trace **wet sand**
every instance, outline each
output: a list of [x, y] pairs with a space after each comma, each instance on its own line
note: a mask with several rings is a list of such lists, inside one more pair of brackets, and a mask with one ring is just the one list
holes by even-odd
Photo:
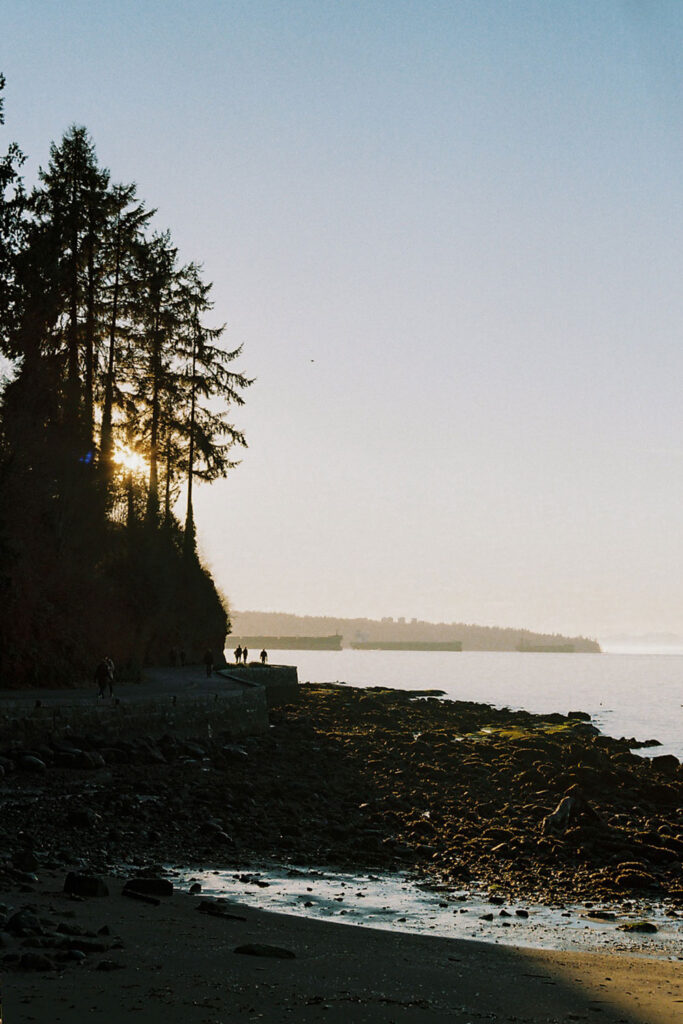
[[[121, 896], [122, 880], [109, 878], [109, 897], [77, 901], [61, 894], [62, 875], [44, 877], [34, 893], [3, 892], [2, 901], [17, 908], [30, 904], [41, 917], [97, 931], [106, 923], [112, 948], [89, 954], [83, 963], [48, 972], [5, 971], [2, 978], [3, 1024], [81, 1024], [85, 1021], [119, 1024], [133, 1020], [154, 1024], [227, 1024], [231, 1022], [398, 1022], [431, 1024], [488, 1021], [544, 1022], [599, 1020], [606, 1024], [676, 1024], [683, 1014], [683, 963], [618, 955], [540, 951], [346, 926], [261, 911], [234, 903], [222, 904], [234, 917], [211, 916], [198, 910], [206, 897], [177, 892], [154, 907]], [[235, 948], [250, 943], [274, 945], [295, 953], [292, 959], [237, 954]], [[104, 961], [117, 966], [107, 971], [97, 968]]]

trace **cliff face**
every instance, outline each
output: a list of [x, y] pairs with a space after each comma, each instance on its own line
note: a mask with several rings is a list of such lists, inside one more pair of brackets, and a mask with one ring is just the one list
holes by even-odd
[[200, 660], [207, 647], [220, 659], [230, 621], [212, 580], [193, 553], [184, 555], [177, 530], [161, 531], [151, 536], [142, 526], [134, 537], [111, 525], [102, 533], [98, 559], [90, 551], [61, 553], [33, 534], [30, 547], [13, 545], [13, 556], [5, 564], [2, 614], [0, 618], [0, 687], [9, 688], [74, 686], [92, 679], [96, 665], [107, 655], [115, 661], [117, 678], [136, 679], [145, 664], [168, 662], [171, 647], [184, 648], [188, 661]]
[[319, 636], [340, 633], [345, 647], [356, 641], [381, 641], [404, 642], [412, 641], [437, 642], [462, 641], [463, 650], [515, 651], [521, 648], [573, 646], [574, 651], [600, 653], [600, 646], [596, 641], [583, 637], [569, 637], [556, 634], [536, 633], [528, 630], [459, 623], [432, 623], [418, 620], [404, 621], [390, 619], [374, 620], [363, 618], [346, 619], [337, 617], [299, 616], [286, 613], [247, 611], [234, 611], [232, 615], [233, 633], [247, 635], [260, 634], [302, 636]]

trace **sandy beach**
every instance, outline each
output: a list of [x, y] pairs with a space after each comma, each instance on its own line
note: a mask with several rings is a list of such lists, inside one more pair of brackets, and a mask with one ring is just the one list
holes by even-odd
[[[104, 950], [89, 953], [82, 963], [67, 963], [55, 971], [5, 971], [2, 982], [3, 1024], [81, 1024], [86, 1021], [120, 1024], [136, 1019], [151, 1024], [222, 1024], [251, 1021], [278, 1022], [450, 1022], [503, 1021], [530, 1022], [601, 1021], [605, 1024], [677, 1024], [683, 1011], [683, 963], [625, 956], [526, 950], [424, 936], [414, 936], [309, 920], [256, 910], [225, 901], [218, 903], [227, 913], [218, 917], [200, 910], [210, 901], [178, 891], [157, 905], [148, 905], [122, 896], [123, 880], [108, 878], [109, 896], [78, 901], [62, 893], [63, 875], [43, 875], [34, 893], [4, 892], [1, 900], [17, 909], [29, 905], [41, 919], [97, 933], [106, 925], [109, 934], [98, 936]], [[295, 955], [287, 957], [239, 954], [235, 949], [250, 944], [273, 946]]]

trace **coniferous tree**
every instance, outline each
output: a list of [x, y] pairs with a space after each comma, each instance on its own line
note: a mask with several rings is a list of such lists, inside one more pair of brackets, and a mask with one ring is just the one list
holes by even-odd
[[[0, 669], [17, 681], [60, 681], [101, 655], [102, 635], [119, 662], [153, 659], [182, 636], [190, 648], [226, 632], [226, 612], [196, 554], [192, 503], [195, 480], [214, 480], [235, 465], [230, 449], [246, 442], [227, 414], [251, 381], [231, 367], [242, 349], [226, 352], [220, 345], [223, 328], [208, 328], [203, 319], [211, 309], [210, 290], [196, 264], [181, 265], [168, 231], [146, 236], [150, 216], [132, 184], [111, 186], [108, 172], [100, 167], [87, 129], [73, 125], [52, 149], [37, 188], [27, 197], [19, 174], [23, 157], [15, 145], [0, 162], [0, 353], [13, 363], [14, 376], [0, 395], [0, 586], [4, 600], [0, 628]], [[184, 480], [188, 489], [184, 533], [172, 512]], [[160, 517], [160, 484], [163, 477], [163, 513]]]
[[106, 238], [107, 258], [107, 274], [105, 304], [108, 324], [108, 346], [104, 363], [103, 379], [102, 416], [100, 435], [100, 463], [109, 481], [112, 473], [113, 435], [113, 418], [115, 407], [123, 402], [122, 392], [117, 386], [116, 376], [118, 347], [130, 341], [130, 332], [124, 329], [129, 326], [137, 282], [135, 271], [135, 257], [142, 240], [142, 234], [154, 211], [147, 211], [143, 203], [137, 200], [137, 188], [135, 184], [114, 186], [110, 192], [108, 208], [109, 218]]
[[211, 329], [202, 322], [202, 316], [213, 309], [213, 303], [210, 298], [211, 285], [202, 281], [199, 266], [191, 263], [185, 270], [183, 283], [184, 329], [180, 338], [179, 353], [184, 361], [182, 377], [186, 400], [184, 432], [187, 438], [186, 459], [180, 459], [178, 465], [186, 473], [187, 493], [185, 523], [185, 552], [195, 549], [195, 531], [193, 501], [193, 487], [195, 479], [210, 482], [223, 476], [237, 464], [229, 456], [234, 445], [246, 446], [244, 435], [228, 420], [228, 406], [243, 404], [242, 391], [253, 382], [245, 376], [230, 369], [230, 365], [241, 353], [241, 347], [227, 352], [217, 345], [225, 330], [225, 325]]

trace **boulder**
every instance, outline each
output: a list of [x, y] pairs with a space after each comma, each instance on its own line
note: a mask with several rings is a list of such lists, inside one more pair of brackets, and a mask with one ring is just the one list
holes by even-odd
[[69, 872], [66, 877], [64, 884], [64, 892], [68, 894], [86, 898], [97, 897], [105, 897], [109, 896], [109, 891], [107, 886], [103, 880], [96, 876]]
[[617, 926], [617, 930], [624, 931], [630, 933], [656, 933], [658, 930], [657, 926], [653, 923], [648, 921], [637, 921], [635, 922], [628, 922]]
[[29, 971], [50, 971], [55, 969], [55, 965], [49, 958], [42, 954], [31, 952], [26, 952], [21, 955], [18, 964], [19, 969]]
[[163, 897], [172, 896], [174, 889], [173, 884], [170, 880], [158, 877], [139, 877], [130, 879], [125, 883], [123, 893], [131, 893], [131, 892], [154, 897]]
[[12, 935], [22, 937], [40, 935], [43, 930], [39, 920], [34, 912], [24, 909], [13, 914], [5, 923], [5, 931]]
[[651, 757], [650, 762], [652, 768], [668, 776], [675, 776], [680, 766], [678, 759], [674, 755], [668, 754]]

